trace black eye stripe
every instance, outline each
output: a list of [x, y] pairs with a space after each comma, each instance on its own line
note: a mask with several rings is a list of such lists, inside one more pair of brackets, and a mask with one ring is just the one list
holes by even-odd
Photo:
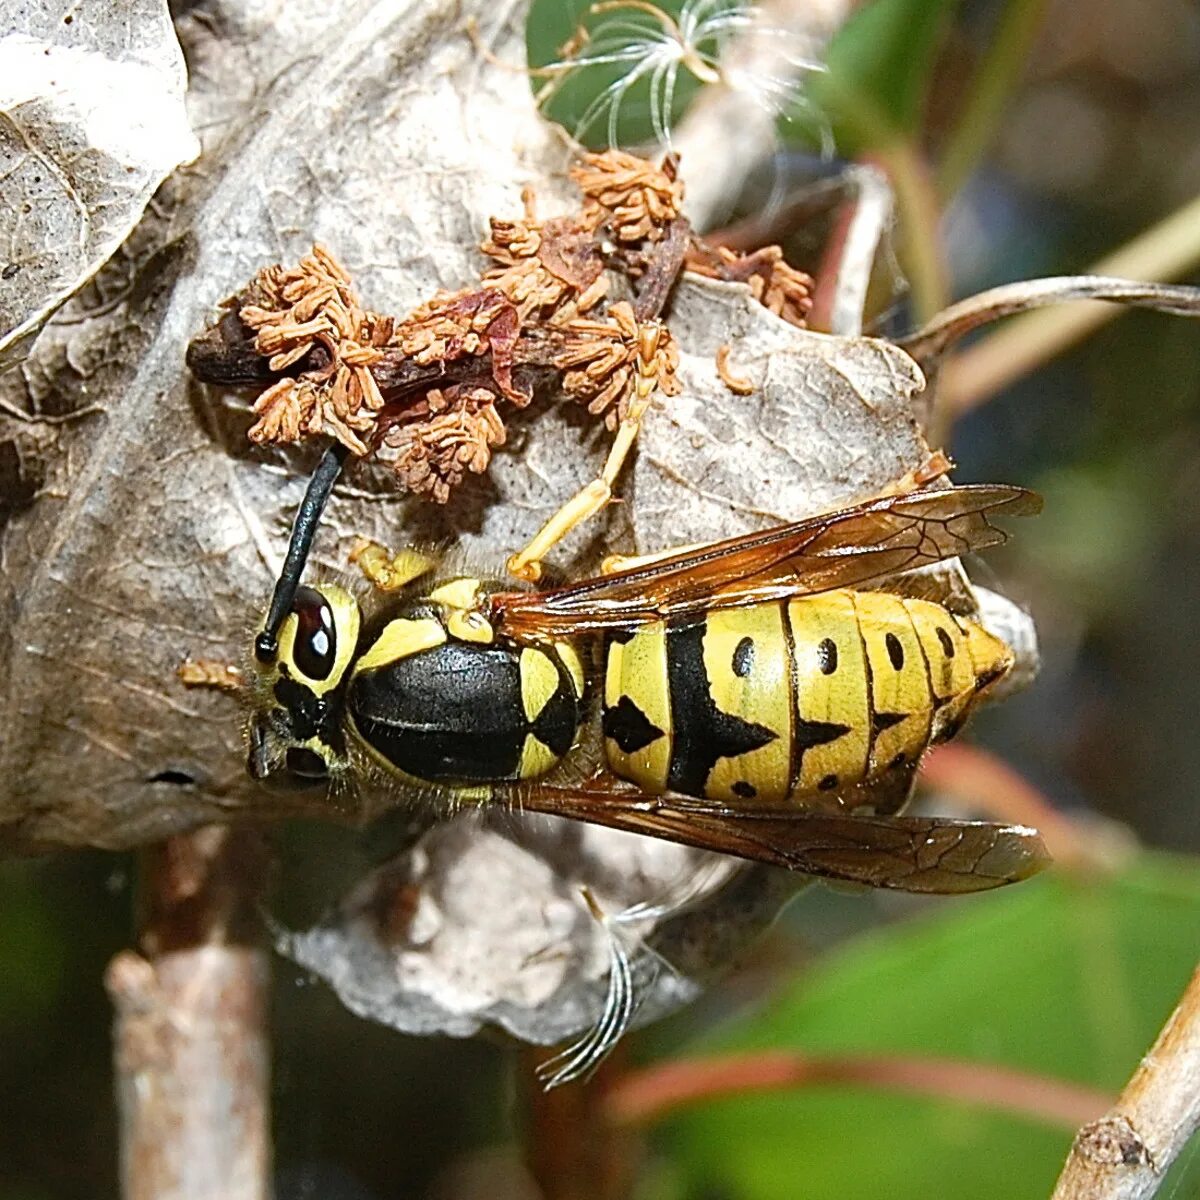
[[315, 589], [301, 586], [297, 591], [292, 611], [298, 617], [292, 657], [298, 670], [309, 679], [324, 680], [331, 674], [336, 658], [336, 638], [333, 611], [325, 597]]

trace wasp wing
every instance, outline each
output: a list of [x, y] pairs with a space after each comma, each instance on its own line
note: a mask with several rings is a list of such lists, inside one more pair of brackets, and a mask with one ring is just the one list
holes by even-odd
[[508, 633], [565, 636], [575, 632], [633, 625], [678, 614], [852, 587], [1001, 543], [1009, 536], [991, 520], [998, 515], [1030, 515], [1040, 510], [1041, 498], [1025, 489], [1004, 485], [969, 485], [884, 497], [854, 507], [666, 556], [625, 570], [538, 593], [505, 593], [492, 598], [492, 616]]
[[1052, 861], [1039, 834], [1031, 828], [933, 817], [864, 815], [797, 808], [738, 809], [670, 794], [656, 798], [596, 782], [578, 787], [538, 786], [521, 795], [520, 807], [659, 838], [821, 877], [916, 893], [955, 894], [986, 890], [1028, 878]]

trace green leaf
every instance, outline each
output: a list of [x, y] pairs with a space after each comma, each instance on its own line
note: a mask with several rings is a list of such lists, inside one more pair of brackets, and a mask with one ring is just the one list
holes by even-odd
[[827, 72], [814, 78], [810, 90], [811, 98], [830, 120], [839, 153], [850, 157], [898, 140], [912, 138], [921, 127], [934, 62], [957, 0], [876, 0], [855, 12], [832, 39], [826, 55]]
[[[791, 983], [762, 1013], [696, 1048], [697, 1054], [792, 1048], [807, 1054], [900, 1054], [976, 1060], [1097, 1087], [1115, 1095], [1151, 1043], [1194, 969], [1200, 942], [1200, 873], [1194, 860], [1146, 854], [1118, 877], [1088, 882], [1054, 875], [998, 893], [940, 904], [909, 924], [889, 927], [857, 940], [829, 957], [819, 969]], [[928, 1200], [1003, 1200], [1048, 1195], [1070, 1145], [1072, 1131], [960, 1103], [833, 1086], [727, 1098], [678, 1114], [662, 1126], [683, 1195], [707, 1194], [735, 1200], [775, 1200], [786, 1195], [812, 1200]]]

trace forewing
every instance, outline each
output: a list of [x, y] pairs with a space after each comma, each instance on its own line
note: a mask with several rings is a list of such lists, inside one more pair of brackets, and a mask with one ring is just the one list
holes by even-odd
[[620, 627], [694, 611], [823, 592], [835, 588], [857, 586], [1004, 542], [1008, 535], [992, 521], [997, 515], [1030, 515], [1040, 510], [1040, 496], [1008, 485], [970, 485], [880, 498], [848, 509], [716, 543], [613, 574], [539, 593], [513, 593], [494, 597], [492, 614], [510, 634], [566, 634], [580, 630]]
[[738, 810], [678, 796], [650, 797], [597, 782], [579, 787], [539, 786], [521, 798], [525, 808], [651, 836], [822, 877], [916, 893], [954, 894], [986, 890], [1028, 878], [1051, 862], [1040, 835], [1031, 828], [931, 817], [863, 815], [799, 809]]

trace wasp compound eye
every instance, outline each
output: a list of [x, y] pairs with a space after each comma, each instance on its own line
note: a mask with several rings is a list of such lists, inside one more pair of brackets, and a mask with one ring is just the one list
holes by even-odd
[[315, 589], [302, 586], [297, 592], [292, 611], [298, 619], [292, 655], [296, 667], [311, 680], [324, 680], [332, 673], [336, 657], [336, 637], [333, 611], [325, 597]]
[[327, 767], [323, 758], [313, 750], [305, 747], [292, 747], [287, 750], [285, 761], [287, 771], [291, 774], [305, 780], [319, 781], [327, 778]]

